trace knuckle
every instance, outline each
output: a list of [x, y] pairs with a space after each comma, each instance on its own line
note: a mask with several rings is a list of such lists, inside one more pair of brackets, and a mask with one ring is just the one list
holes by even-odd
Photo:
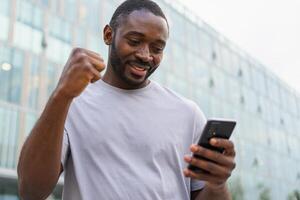
[[213, 171], [214, 169], [214, 165], [212, 163], [208, 162], [206, 162], [205, 167], [208, 171]]
[[232, 141], [228, 140], [228, 145], [230, 148], [234, 148], [234, 143]]
[[224, 174], [224, 178], [227, 178], [231, 176], [231, 171], [229, 171], [227, 170]]
[[219, 160], [221, 158], [222, 154], [215, 152], [214, 152], [212, 157], [216, 160]]
[[202, 155], [206, 155], [206, 151], [203, 147], [199, 147], [198, 149], [198, 153]]
[[194, 165], [198, 163], [198, 160], [196, 158], [192, 158], [191, 163], [191, 164], [195, 164]]
[[89, 62], [84, 62], [83, 67], [83, 71], [85, 72], [89, 72], [87, 73], [91, 72], [91, 67], [90, 69], [91, 65]]
[[75, 55], [82, 52], [82, 49], [78, 47], [76, 47], [72, 49], [72, 53], [70, 54]]
[[232, 164], [232, 169], [235, 169], [236, 168], [236, 164], [235, 160]]
[[81, 52], [79, 53], [76, 55], [75, 55], [77, 59], [79, 62], [83, 62], [84, 63], [88, 61], [87, 54], [83, 53], [85, 52]]
[[89, 63], [88, 59], [84, 58], [83, 59], [81, 62], [81, 63], [84, 68], [88, 68], [92, 66], [90, 62]]

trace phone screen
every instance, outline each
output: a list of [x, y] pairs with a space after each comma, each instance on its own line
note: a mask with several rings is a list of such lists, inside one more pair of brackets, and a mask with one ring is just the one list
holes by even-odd
[[[208, 149], [219, 152], [219, 153], [223, 153], [224, 149], [215, 147], [210, 145], [209, 140], [214, 137], [219, 138], [229, 139], [234, 129], [236, 124], [236, 120], [222, 119], [209, 119], [206, 124], [203, 130], [199, 141], [198, 144], [199, 145]], [[198, 172], [196, 171], [207, 172], [204, 170], [199, 168], [192, 165], [187, 166], [189, 169]], [[207, 160], [209, 160], [205, 158], [198, 155], [194, 155], [192, 156], [200, 159]]]

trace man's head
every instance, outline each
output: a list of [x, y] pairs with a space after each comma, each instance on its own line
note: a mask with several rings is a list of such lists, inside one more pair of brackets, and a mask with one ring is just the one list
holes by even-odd
[[139, 10], [146, 10], [157, 16], [159, 16], [165, 19], [167, 23], [167, 20], [163, 12], [159, 6], [154, 2], [150, 0], [126, 0], [120, 5], [118, 7], [115, 11], [111, 19], [109, 25], [114, 29], [112, 30], [116, 30], [122, 21], [130, 14], [134, 11]]
[[104, 28], [104, 39], [106, 44], [109, 45], [109, 57], [107, 73], [105, 74], [104, 79], [117, 87], [130, 89], [144, 87], [147, 83], [147, 79], [155, 70], [159, 65], [162, 59], [164, 50], [168, 36], [168, 24], [165, 16], [159, 6], [155, 3], [149, 0], [127, 0], [118, 7], [113, 15], [109, 25]]

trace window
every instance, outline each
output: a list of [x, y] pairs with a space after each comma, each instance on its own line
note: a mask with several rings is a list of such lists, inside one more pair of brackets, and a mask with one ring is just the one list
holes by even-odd
[[37, 109], [38, 107], [38, 100], [40, 76], [39, 77], [40, 73], [39, 61], [37, 57], [32, 57], [32, 61], [30, 67], [30, 71], [29, 88], [29, 93], [28, 106], [33, 109]]
[[[76, 11], [77, 5], [77, 1], [75, 0], [65, 0], [64, 3], [64, 13], [65, 17], [68, 21], [73, 22], [75, 20], [77, 20], [77, 15]], [[98, 9], [99, 9], [99, 7], [95, 7]], [[92, 14], [92, 10], [91, 13], [88, 14]]]
[[40, 4], [41, 4], [47, 7], [49, 6], [49, 0], [39, 0]]
[[232, 65], [230, 71], [230, 73], [236, 77], [239, 73], [240, 63], [240, 59], [239, 55], [233, 52], [232, 57]]
[[1, 29], [0, 34], [0, 40], [6, 40], [8, 39], [9, 23], [9, 18], [5, 16], [0, 15], [0, 25]]
[[226, 47], [228, 46], [222, 46], [221, 49], [222, 62], [222, 66], [221, 67], [225, 69], [228, 72], [230, 72], [230, 68], [231, 69], [233, 64], [231, 51]]
[[275, 78], [271, 77], [268, 77], [267, 80], [268, 95], [271, 100], [272, 101], [278, 104], [279, 106], [280, 102], [280, 98], [279, 87], [278, 83]]
[[32, 2], [19, 0], [17, 2], [17, 21], [21, 22], [35, 29], [42, 30], [43, 20], [43, 14], [42, 10], [38, 6], [31, 3]]
[[250, 63], [247, 60], [243, 59], [242, 59], [240, 63], [240, 69], [242, 72], [242, 76], [241, 76], [243, 83], [249, 87], [252, 85], [252, 79], [250, 67]]
[[22, 91], [23, 73], [24, 56], [22, 52], [18, 50], [14, 49], [13, 54], [12, 61], [11, 80], [9, 89], [10, 93], [10, 97], [9, 100], [14, 103], [20, 103]]
[[13, 42], [16, 46], [25, 50], [30, 50], [37, 54], [41, 53], [42, 47], [42, 36], [43, 38], [41, 31], [40, 31], [29, 26], [23, 23], [17, 22], [15, 23], [14, 36], [14, 40]]
[[25, 134], [26, 136], [29, 135], [30, 132], [36, 122], [37, 118], [36, 114], [31, 112], [27, 112], [26, 114], [25, 121]]
[[[240, 98], [241, 90], [238, 83], [237, 79], [235, 79], [230, 76], [226, 76], [224, 79], [223, 88], [224, 91], [223, 91], [226, 98], [228, 100], [232, 103], [234, 104], [238, 104], [240, 102]], [[246, 97], [246, 101], [248, 100]], [[247, 90], [246, 92], [248, 92]], [[252, 98], [254, 98], [253, 96]]]
[[62, 65], [65, 63], [68, 57], [71, 52], [71, 45], [60, 40], [54, 37], [51, 37], [51, 35], [48, 39], [48, 47], [46, 50], [46, 54], [48, 58], [52, 61]]
[[247, 111], [254, 113], [258, 112], [257, 111], [257, 96], [256, 98], [257, 94], [254, 91], [246, 88], [243, 88], [243, 93], [245, 96], [245, 102], [246, 102], [245, 104]]
[[53, 64], [49, 64], [47, 68], [47, 95], [50, 96], [55, 88], [55, 87], [57, 83], [57, 69], [55, 65]]
[[215, 37], [213, 44], [213, 46], [212, 59], [215, 65], [219, 67], [222, 67], [221, 53], [220, 46], [220, 42], [216, 40], [216, 39]]
[[[21, 95], [21, 90], [23, 78], [23, 71], [22, 64], [23, 66], [24, 57], [23, 53], [17, 50], [11, 50], [11, 49], [4, 46], [4, 47], [1, 48], [0, 55], [0, 64], [1, 62], [0, 75], [1, 80], [0, 89], [0, 98], [3, 100], [15, 103], [20, 103]], [[7, 67], [4, 66], [6, 65]]]
[[265, 95], [266, 97], [266, 85], [264, 73], [261, 68], [261, 66], [253, 66], [251, 69], [253, 80], [253, 88], [262, 95]]
[[[86, 33], [85, 28], [84, 26], [80, 26], [76, 28], [75, 35], [76, 35], [75, 38], [74, 45], [78, 47], [85, 47], [86, 45]], [[98, 44], [102, 43], [100, 42], [102, 41], [97, 41]]]
[[[0, 87], [0, 98], [3, 100], [8, 100], [9, 94], [9, 90], [11, 71], [11, 57], [12, 51], [11, 49], [4, 46], [0, 46], [0, 78], [1, 82]], [[8, 67], [3, 67], [6, 65]]]
[[194, 57], [195, 67], [194, 67], [189, 70], [189, 74], [190, 73], [188, 77], [190, 77], [194, 82], [195, 83], [194, 87], [197, 88], [206, 88], [204, 89], [208, 90], [209, 86], [208, 87], [210, 75], [209, 69], [206, 63], [199, 57]]
[[0, 167], [9, 168], [9, 169], [13, 169], [16, 167], [16, 163], [17, 141], [19, 129], [19, 115], [17, 111], [10, 108], [5, 108], [0, 106], [0, 130], [1, 128], [0, 137]]
[[177, 41], [172, 48], [172, 58], [173, 56], [172, 62], [171, 64], [174, 70], [172, 71], [179, 77], [186, 77], [187, 72], [186, 71], [186, 58], [184, 50], [184, 46], [180, 45]]
[[170, 39], [174, 39], [180, 43], [183, 44], [185, 44], [185, 20], [182, 15], [177, 12], [179, 11], [172, 10], [171, 15], [171, 17], [169, 21], [170, 29], [171, 30], [170, 33]]
[[189, 89], [186, 81], [182, 80], [183, 81], [178, 81], [180, 78], [172, 74], [169, 74], [168, 77], [168, 86], [173, 89], [180, 94], [184, 96], [188, 96], [189, 94]]
[[197, 40], [194, 41], [198, 47], [199, 51], [199, 55], [204, 59], [207, 61], [205, 62], [211, 63], [212, 61], [213, 47], [212, 39], [209, 34], [204, 31], [205, 30], [199, 29], [198, 32], [197, 36]]
[[228, 91], [228, 85], [226, 85], [227, 82], [225, 81], [227, 77], [225, 77], [225, 75], [220, 69], [215, 67], [211, 67], [211, 79], [209, 85], [212, 89], [210, 90], [215, 94], [222, 99], [224, 99], [226, 95], [226, 91]]
[[196, 54], [200, 52], [197, 51], [199, 50], [198, 39], [198, 27], [194, 24], [189, 22], [187, 23], [186, 40], [187, 40], [186, 43], [188, 46], [189, 50]]
[[101, 39], [100, 34], [98, 35], [93, 34], [89, 34], [87, 38], [87, 45], [88, 49], [89, 49], [98, 53], [100, 53], [100, 46], [103, 45], [104, 45], [102, 41], [102, 37]]
[[1, 0], [0, 3], [0, 15], [9, 16], [10, 10], [10, 2], [12, 1], [8, 0]]
[[71, 28], [69, 23], [65, 21], [61, 18], [57, 16], [54, 16], [52, 19], [50, 27], [50, 35], [53, 36], [58, 39], [62, 40], [63, 42], [70, 43], [71, 41], [72, 34], [71, 33]]
[[0, 3], [0, 25], [1, 29], [0, 34], [0, 40], [7, 40], [8, 36], [9, 26], [9, 19], [10, 1], [8, 0], [1, 0]]

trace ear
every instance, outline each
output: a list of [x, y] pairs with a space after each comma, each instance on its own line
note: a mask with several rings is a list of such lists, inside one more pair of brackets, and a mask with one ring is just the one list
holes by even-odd
[[106, 45], [110, 45], [112, 44], [113, 36], [113, 32], [112, 27], [111, 27], [108, 25], [107, 24], [104, 28], [103, 33], [103, 39]]

